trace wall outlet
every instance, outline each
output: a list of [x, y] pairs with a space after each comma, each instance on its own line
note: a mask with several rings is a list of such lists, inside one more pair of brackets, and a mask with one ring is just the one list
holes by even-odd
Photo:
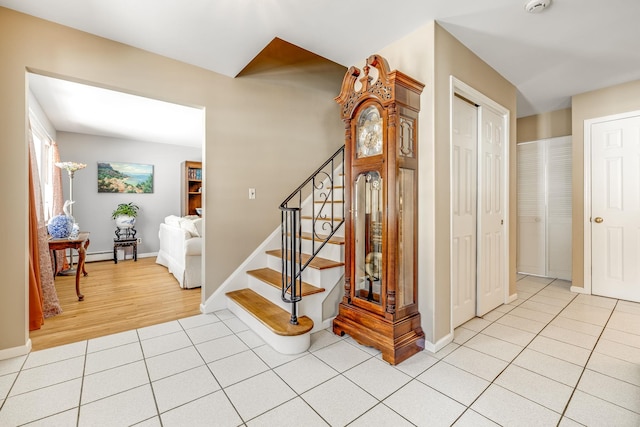
[[256, 197], [256, 189], [254, 188], [249, 188], [249, 199], [255, 199]]
[[142, 239], [143, 238], [139, 237], [137, 239], [137, 244], [142, 244]]

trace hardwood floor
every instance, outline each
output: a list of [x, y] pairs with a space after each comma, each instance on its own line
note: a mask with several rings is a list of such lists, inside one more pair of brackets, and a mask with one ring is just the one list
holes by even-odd
[[155, 257], [139, 258], [137, 262], [128, 259], [115, 264], [111, 261], [102, 261], [85, 264], [88, 276], [81, 278], [81, 291], [85, 296], [84, 301], [78, 301], [75, 292], [75, 276], [56, 276], [55, 284], [63, 313], [47, 319], [41, 329], [30, 332], [33, 350], [38, 350], [161, 323], [198, 314], [200, 314], [201, 288], [189, 289], [182, 289], [174, 277], [162, 266], [155, 263]]

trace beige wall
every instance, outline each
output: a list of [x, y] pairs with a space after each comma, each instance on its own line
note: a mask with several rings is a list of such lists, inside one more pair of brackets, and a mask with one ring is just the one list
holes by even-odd
[[[28, 263], [27, 228], [26, 70], [32, 71], [200, 108], [206, 109], [204, 161], [206, 233], [205, 250], [205, 285], [203, 298], [209, 296], [279, 223], [278, 204], [324, 160], [345, 142], [337, 104], [332, 100], [339, 92], [345, 68], [320, 58], [303, 64], [314, 72], [307, 73], [295, 66], [281, 71], [276, 78], [259, 74], [231, 79], [209, 71], [6, 9], [0, 8], [0, 132], [0, 177], [5, 184], [3, 190], [4, 208], [0, 212], [0, 221], [4, 242], [0, 264], [3, 275], [0, 287], [0, 351], [22, 347], [27, 343], [27, 269]], [[257, 199], [249, 201], [247, 194], [248, 187], [256, 187]]]
[[[379, 52], [388, 59], [392, 69], [398, 69], [426, 84], [421, 100], [419, 136], [420, 178], [420, 220], [419, 229], [420, 235], [419, 296], [423, 327], [427, 340], [434, 344], [451, 333], [450, 244], [450, 102], [450, 76], [454, 76], [501, 105], [510, 110], [509, 137], [510, 153], [510, 216], [510, 247], [515, 248], [515, 199], [516, 88], [437, 24], [432, 22]], [[510, 295], [515, 292], [515, 251], [510, 249], [509, 268]]]
[[418, 131], [419, 185], [418, 190], [419, 194], [418, 249], [419, 253], [418, 280], [418, 299], [423, 329], [427, 341], [434, 343], [434, 320], [436, 316], [434, 300], [435, 285], [434, 280], [435, 261], [434, 248], [434, 197], [433, 184], [435, 176], [434, 166], [433, 145], [434, 130], [432, 101], [434, 92], [434, 66], [434, 58], [433, 51], [435, 23], [432, 21], [414, 32], [378, 52], [387, 59], [390, 68], [399, 70], [425, 84], [421, 97], [421, 106]]
[[640, 80], [593, 91], [574, 96], [572, 102], [573, 154], [572, 152], [573, 170], [573, 225], [572, 229], [573, 247], [572, 284], [576, 287], [584, 287], [584, 224], [585, 219], [584, 208], [584, 124], [586, 120], [633, 111], [640, 111]]
[[520, 118], [517, 119], [517, 143], [533, 141], [563, 136], [572, 135], [572, 113], [571, 108], [568, 108]]

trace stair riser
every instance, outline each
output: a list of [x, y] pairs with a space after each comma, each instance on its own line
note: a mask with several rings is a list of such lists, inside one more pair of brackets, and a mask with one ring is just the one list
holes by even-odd
[[[333, 186], [336, 187], [343, 187], [344, 185], [344, 176], [342, 172], [342, 168], [340, 166], [340, 168], [333, 171], [333, 173], [329, 170], [327, 170], [327, 173], [331, 175], [331, 177], [333, 180]], [[325, 179], [323, 183], [325, 187], [330, 187], [331, 185], [329, 179]], [[317, 193], [320, 191], [316, 191]]]
[[[341, 221], [337, 221], [325, 220], [317, 219], [315, 225], [316, 230], [317, 234], [327, 236], [335, 229], [335, 236], [344, 237], [344, 225], [338, 227]], [[313, 220], [308, 218], [303, 218], [301, 221], [302, 231], [305, 232], [311, 233], [313, 225]]]
[[[339, 245], [335, 244], [327, 243], [321, 250], [318, 255], [319, 257], [338, 262], [343, 262], [344, 258], [344, 245]], [[303, 239], [302, 242], [302, 252], [307, 254], [312, 253], [312, 247], [313, 245], [311, 240]], [[315, 245], [316, 251], [321, 242], [316, 241]]]
[[344, 209], [344, 203], [325, 204], [315, 203], [313, 211], [315, 216], [322, 215], [330, 216], [333, 209], [333, 216], [339, 218], [343, 218], [345, 214]]
[[[282, 308], [287, 312], [291, 312], [291, 304], [282, 300], [280, 290], [256, 278], [250, 277], [248, 283], [248, 287], [265, 298]], [[309, 315], [304, 311], [309, 307], [318, 304], [318, 301], [322, 301], [326, 296], [326, 292], [323, 292], [304, 296], [298, 304], [298, 316]]]
[[258, 320], [228, 297], [227, 302], [228, 309], [232, 312], [274, 349], [280, 353], [285, 354], [298, 354], [307, 350], [310, 345], [310, 336], [311, 332], [302, 335], [294, 336], [281, 336], [274, 333], [267, 328]]
[[[303, 281], [318, 287], [322, 287], [327, 289], [327, 286], [332, 287], [335, 283], [334, 278], [340, 278], [344, 273], [344, 266], [339, 266], [341, 267], [329, 268], [320, 270], [312, 268], [307, 268], [303, 271], [302, 276]], [[281, 273], [281, 261], [279, 258], [270, 256], [267, 263], [268, 267]]]
[[[328, 196], [329, 200], [333, 199], [334, 200], [342, 201], [344, 197], [344, 189], [342, 188], [334, 188], [333, 191], [333, 195], [329, 194]], [[320, 201], [325, 200], [326, 196], [322, 192], [318, 191], [316, 191], [315, 195], [315, 199], [316, 201]], [[337, 187], [342, 187], [342, 183], [341, 182], [336, 184]]]
[[[334, 245], [329, 243], [323, 247], [318, 257], [322, 258], [328, 262], [335, 262], [336, 264], [343, 264], [344, 258], [344, 245]], [[267, 266], [270, 268], [275, 269], [273, 266], [277, 264], [279, 269], [282, 261], [280, 255], [267, 254]], [[303, 255], [308, 254], [310, 250], [310, 242], [307, 248], [304, 238], [302, 242], [303, 246]], [[312, 266], [306, 269], [317, 269], [312, 263]], [[327, 266], [331, 268], [334, 264]], [[340, 266], [342, 265], [335, 265]]]
[[[327, 295], [327, 291], [306, 296], [298, 303], [298, 316], [306, 316], [312, 319], [314, 323], [314, 327], [312, 332], [326, 328], [326, 321], [323, 320], [322, 309], [323, 302]], [[291, 304], [283, 301], [281, 297], [281, 291], [273, 287], [254, 277], [249, 277], [248, 287], [270, 301], [288, 312], [291, 312]], [[336, 280], [334, 287], [338, 284]]]

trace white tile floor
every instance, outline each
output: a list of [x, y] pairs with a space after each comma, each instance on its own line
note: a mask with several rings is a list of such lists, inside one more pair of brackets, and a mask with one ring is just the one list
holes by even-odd
[[435, 355], [425, 351], [394, 367], [382, 361], [378, 351], [360, 346], [348, 337], [340, 338], [325, 330], [313, 335], [310, 351], [289, 357], [276, 353], [232, 314], [222, 311], [41, 351], [0, 362], [0, 426], [36, 425], [47, 426], [306, 426], [486, 426], [573, 426], [577, 425], [640, 426], [640, 304], [568, 292], [570, 283], [526, 276], [517, 281], [519, 300], [456, 328], [454, 341]]

